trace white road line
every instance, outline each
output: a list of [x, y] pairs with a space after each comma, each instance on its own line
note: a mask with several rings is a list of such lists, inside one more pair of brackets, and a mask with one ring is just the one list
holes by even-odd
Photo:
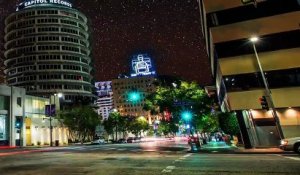
[[133, 150], [129, 150], [132, 152], [138, 152], [143, 150], [140, 149], [137, 149]]
[[300, 161], [300, 157], [290, 157], [282, 155], [275, 154], [275, 156], [283, 157], [289, 159], [293, 160]]
[[189, 154], [184, 155], [183, 157], [187, 158], [188, 157], [192, 155], [192, 154], [189, 153]]
[[80, 150], [87, 149], [84, 147], [72, 147], [69, 149]]
[[174, 166], [167, 166], [163, 171], [162, 169], [162, 173], [168, 173], [173, 172], [171, 171], [177, 167]]
[[298, 161], [300, 161], [300, 157], [284, 157], [286, 158]]

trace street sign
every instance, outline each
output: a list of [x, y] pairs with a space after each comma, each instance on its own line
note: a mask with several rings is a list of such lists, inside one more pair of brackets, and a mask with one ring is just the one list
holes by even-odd
[[45, 115], [48, 116], [54, 116], [55, 114], [56, 109], [55, 111], [55, 106], [53, 103], [50, 108], [50, 105], [45, 105]]
[[175, 101], [173, 104], [173, 106], [189, 106], [195, 104], [193, 102], [183, 101]]

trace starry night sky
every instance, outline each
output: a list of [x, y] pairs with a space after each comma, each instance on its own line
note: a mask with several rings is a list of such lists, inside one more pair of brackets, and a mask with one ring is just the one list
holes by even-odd
[[[206, 54], [204, 40], [202, 37], [198, 5], [196, 0], [75, 0], [74, 7], [81, 11], [89, 18], [90, 22], [92, 38], [92, 57], [94, 58], [95, 76], [95, 81], [104, 81], [114, 79], [121, 73], [129, 73], [130, 67], [130, 56], [137, 53], [148, 53], [154, 61], [157, 69], [157, 73], [161, 75], [174, 75], [190, 81], [196, 81], [202, 85], [208, 85], [212, 83], [209, 61]], [[1, 30], [3, 30], [4, 18], [15, 9], [16, 0], [0, 0], [0, 10]], [[3, 32], [0, 37], [3, 37]]]

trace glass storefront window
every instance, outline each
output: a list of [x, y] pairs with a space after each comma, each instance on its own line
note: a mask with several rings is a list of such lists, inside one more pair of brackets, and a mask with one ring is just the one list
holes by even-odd
[[0, 140], [7, 140], [6, 137], [6, 116], [4, 115], [0, 115]]

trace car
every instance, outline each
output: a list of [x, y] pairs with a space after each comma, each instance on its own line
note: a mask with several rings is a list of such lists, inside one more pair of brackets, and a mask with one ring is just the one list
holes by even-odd
[[120, 139], [116, 142], [119, 143], [127, 143], [127, 140], [125, 139]]
[[141, 142], [141, 137], [135, 137], [134, 140], [134, 142], [138, 143]]
[[195, 144], [198, 148], [199, 147], [201, 146], [200, 140], [198, 136], [191, 135], [188, 139], [188, 144], [191, 145]]
[[128, 137], [127, 139], [127, 143], [134, 143], [135, 141], [133, 137]]
[[105, 144], [106, 142], [104, 138], [97, 138], [93, 140], [92, 143], [93, 144]]
[[280, 148], [287, 151], [293, 151], [299, 154], [300, 154], [300, 137], [294, 137], [292, 138], [282, 139], [281, 141]]
[[165, 136], [165, 137], [167, 140], [174, 141], [174, 139], [175, 141], [174, 136]]

